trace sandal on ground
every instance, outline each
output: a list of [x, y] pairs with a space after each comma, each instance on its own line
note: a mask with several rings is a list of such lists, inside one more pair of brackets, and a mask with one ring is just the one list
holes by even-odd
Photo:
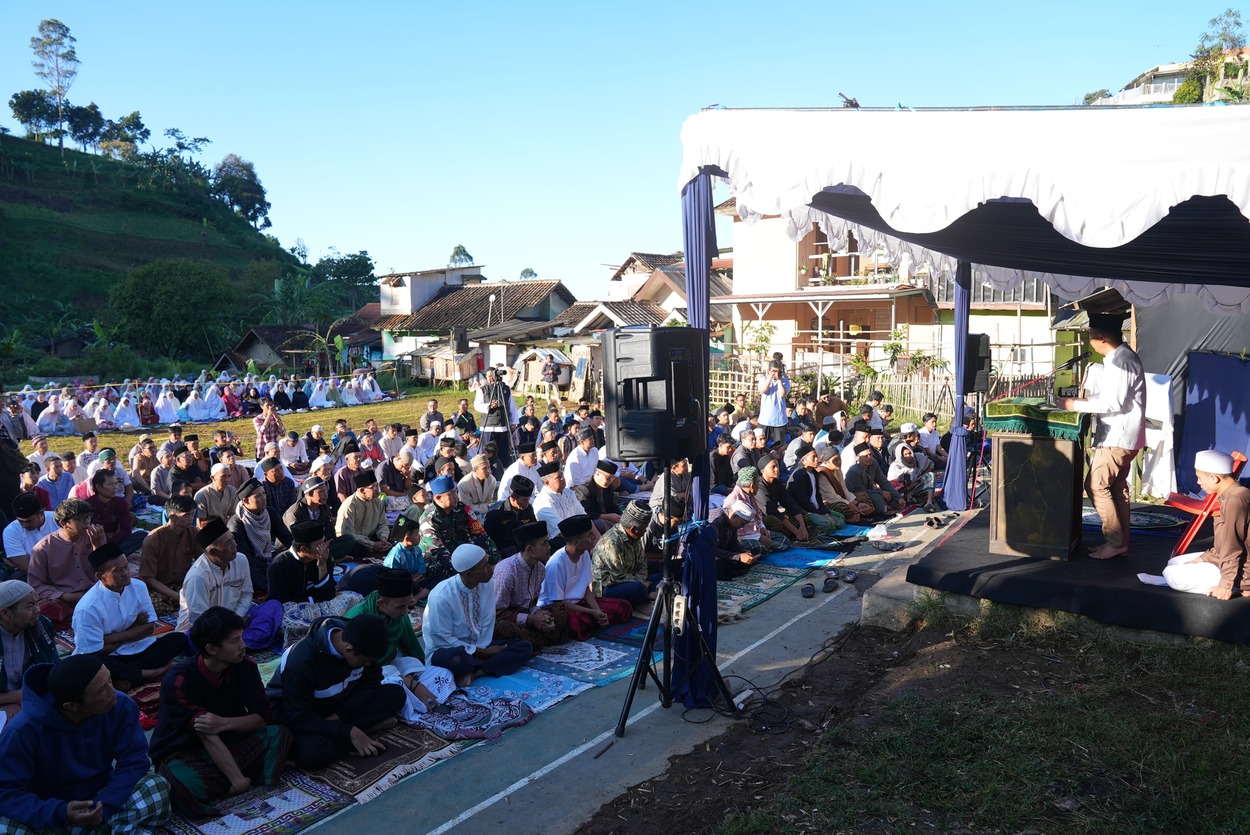
[[829, 576], [825, 579], [822, 589], [823, 593], [828, 593], [832, 592], [838, 588], [838, 581], [835, 577]]
[[801, 596], [804, 598], [813, 598], [815, 593], [815, 586], [811, 583], [807, 583], [802, 586], [800, 590]]
[[852, 584], [858, 579], [858, 572], [851, 569], [842, 569], [840, 573], [840, 579], [845, 583]]

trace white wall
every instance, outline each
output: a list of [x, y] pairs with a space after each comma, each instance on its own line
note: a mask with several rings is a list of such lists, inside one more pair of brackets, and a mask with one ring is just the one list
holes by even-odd
[[786, 220], [779, 218], [762, 218], [752, 223], [738, 222], [733, 225], [734, 261], [734, 294], [775, 293], [793, 291], [796, 286], [796, 244], [786, 235]]

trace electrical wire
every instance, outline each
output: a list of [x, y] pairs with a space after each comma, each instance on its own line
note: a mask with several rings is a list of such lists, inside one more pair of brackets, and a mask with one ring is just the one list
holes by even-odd
[[[755, 691], [744, 701], [740, 710], [735, 710], [734, 705], [724, 705], [719, 694], [715, 694], [710, 707], [686, 708], [682, 714], [682, 720], [694, 724], [705, 724], [717, 716], [735, 719], [745, 719], [749, 728], [754, 731], [773, 735], [786, 733], [795, 727], [795, 715], [791, 709], [773, 697], [791, 677], [800, 674], [825, 661], [843, 647], [858, 630], [859, 624], [858, 620], [852, 622], [837, 635], [825, 640], [804, 664], [789, 671], [771, 684], [761, 686], [751, 679], [744, 676], [730, 674], [722, 677], [727, 684], [732, 680], [741, 681], [746, 687], [739, 692]], [[689, 670], [693, 671], [706, 656], [701, 656], [690, 663]], [[672, 692], [677, 692], [686, 682], [673, 686]], [[691, 714], [705, 714], [699, 717]]]

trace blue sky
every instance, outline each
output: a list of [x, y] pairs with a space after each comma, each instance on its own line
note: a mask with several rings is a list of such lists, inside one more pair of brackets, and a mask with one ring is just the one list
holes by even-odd
[[[210, 166], [232, 151], [254, 163], [272, 202], [272, 231], [288, 247], [302, 237], [314, 260], [333, 246], [343, 252], [370, 251], [380, 272], [441, 267], [456, 244], [464, 244], [490, 278], [515, 279], [524, 266], [565, 282], [579, 298], [605, 297], [609, 269], [633, 250], [667, 252], [682, 248], [676, 181], [682, 120], [712, 102], [734, 107], [837, 106], [841, 90], [867, 106], [1066, 105], [1103, 86], [1114, 91], [1155, 63], [1186, 59], [1209, 20], [1225, 6], [1155, 2], [945, 3], [926, 2], [773, 4], [757, 2], [603, 3], [248, 2], [113, 4], [65, 0], [6, 0], [0, 7], [0, 94], [36, 87], [28, 44], [41, 18], [56, 17], [71, 27], [82, 64], [69, 98], [80, 105], [94, 100], [109, 118], [139, 109], [156, 142], [168, 126], [214, 140], [201, 157]], [[19, 130], [6, 105], [0, 123]]]

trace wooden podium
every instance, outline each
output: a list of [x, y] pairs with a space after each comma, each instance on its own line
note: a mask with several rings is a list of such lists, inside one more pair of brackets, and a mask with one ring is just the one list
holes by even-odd
[[992, 435], [991, 513], [990, 554], [1071, 559], [1083, 550], [1081, 525], [1084, 472], [1084, 455], [1081, 442], [1044, 435], [1005, 432]]

